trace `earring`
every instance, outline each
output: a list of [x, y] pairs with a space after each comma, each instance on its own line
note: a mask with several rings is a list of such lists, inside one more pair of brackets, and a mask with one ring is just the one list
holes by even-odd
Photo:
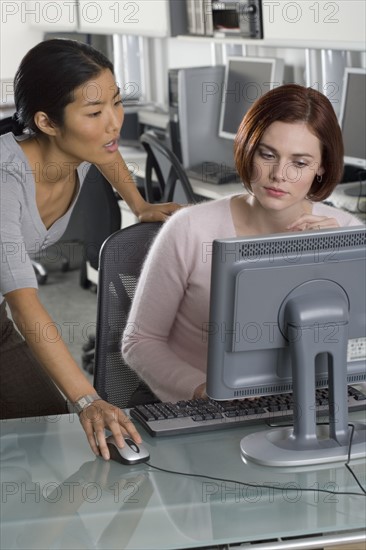
[[322, 181], [322, 175], [317, 174], [316, 178], [318, 183], [321, 183]]

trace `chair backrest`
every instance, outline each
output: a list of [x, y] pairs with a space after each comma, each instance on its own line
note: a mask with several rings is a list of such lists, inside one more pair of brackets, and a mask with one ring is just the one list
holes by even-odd
[[124, 362], [121, 352], [121, 338], [126, 325], [129, 311], [144, 260], [152, 242], [163, 222], [149, 222], [147, 223], [138, 223], [116, 232], [108, 238], [101, 249], [99, 265], [99, 275], [97, 305], [97, 318], [94, 381], [94, 385], [99, 395], [113, 404], [121, 408], [127, 407], [131, 396], [137, 388], [141, 385], [141, 381], [135, 372]]
[[86, 175], [78, 200], [76, 204], [69, 223], [69, 228], [75, 222], [81, 224], [82, 239], [85, 251], [85, 259], [90, 262], [93, 268], [98, 269], [99, 254], [103, 243], [111, 234], [121, 228], [121, 211], [118, 202], [118, 198], [112, 187], [109, 183], [95, 166], [91, 165]]
[[[152, 202], [173, 202], [195, 204], [197, 200], [187, 175], [177, 156], [152, 132], [145, 132], [140, 137], [140, 141], [147, 153], [147, 157], [145, 169], [145, 196], [147, 201]], [[156, 198], [156, 192], [158, 186], [158, 201]]]

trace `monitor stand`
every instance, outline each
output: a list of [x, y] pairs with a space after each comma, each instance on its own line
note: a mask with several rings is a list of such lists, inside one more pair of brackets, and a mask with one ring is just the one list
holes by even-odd
[[[294, 410], [294, 427], [273, 429], [248, 435], [242, 439], [240, 445], [242, 459], [252, 461], [265, 466], [279, 467], [305, 466], [347, 460], [352, 429], [348, 422], [347, 382], [348, 308], [348, 297], [341, 287], [332, 281], [314, 280], [302, 284], [290, 293], [282, 305], [278, 318], [283, 319], [283, 329], [287, 326], [286, 337], [289, 343], [292, 366]], [[329, 390], [329, 421], [327, 425], [317, 425], [315, 405], [316, 374], [315, 372], [316, 358], [319, 354], [327, 354]], [[366, 425], [354, 422], [355, 429], [352, 438], [351, 459], [366, 457]], [[329, 336], [329, 324], [334, 328], [334, 339]]]

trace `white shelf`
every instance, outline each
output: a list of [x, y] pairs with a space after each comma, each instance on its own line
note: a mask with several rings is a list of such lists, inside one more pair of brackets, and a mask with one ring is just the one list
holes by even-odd
[[332, 3], [327, 0], [290, 2], [286, 0], [266, 0], [262, 2], [261, 18], [264, 38], [260, 39], [241, 38], [237, 32], [214, 31], [214, 37], [189, 37], [194, 40], [207, 40], [218, 44], [223, 43], [236, 44], [246, 46], [252, 45], [265, 47], [288, 48], [364, 51], [366, 39], [365, 25], [366, 15], [366, 2], [362, 0], [338, 0]]
[[328, 40], [321, 41], [319, 40], [292, 40], [270, 39], [254, 39], [242, 38], [234, 36], [209, 36], [187, 35], [181, 35], [177, 37], [181, 41], [223, 44], [229, 44], [245, 46], [250, 46], [274, 48], [317, 49], [347, 50], [354, 51], [365, 51], [365, 42], [351, 41], [345, 41], [339, 40], [336, 42], [332, 42]]

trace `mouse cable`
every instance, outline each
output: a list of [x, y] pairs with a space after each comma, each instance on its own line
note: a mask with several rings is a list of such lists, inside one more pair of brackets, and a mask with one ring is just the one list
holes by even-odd
[[361, 208], [361, 201], [365, 196], [362, 192], [362, 184], [365, 179], [366, 174], [366, 170], [361, 170], [358, 172], [359, 184], [359, 192], [357, 198], [357, 203], [356, 207], [357, 213], [365, 214], [366, 210], [363, 208]]
[[245, 482], [226, 478], [222, 478], [215, 476], [210, 476], [203, 474], [197, 474], [166, 469], [154, 465], [146, 461], [146, 465], [155, 470], [165, 473], [187, 477], [200, 478], [228, 483], [231, 483], [253, 488], [257, 489], [261, 488], [280, 491], [297, 491], [323, 493], [334, 496], [338, 495], [351, 496], [361, 496], [365, 497], [366, 493], [364, 492], [333, 491], [325, 489], [320, 489], [296, 487], [279, 487], [279, 486]]
[[[297, 491], [323, 493], [331, 495], [348, 496], [361, 496], [366, 497], [366, 491], [349, 465], [351, 458], [351, 451], [353, 438], [355, 427], [352, 423], [347, 424], [351, 427], [351, 433], [348, 448], [348, 453], [347, 460], [345, 464], [346, 467], [353, 477], [360, 488], [362, 492], [342, 491], [335, 491], [324, 489], [320, 489], [296, 487], [282, 487], [256, 483], [252, 483], [201, 474], [198, 474], [171, 470], [159, 467], [147, 462], [145, 463], [152, 469], [165, 473], [187, 477], [209, 479], [207, 480], [218, 481], [237, 484], [248, 487], [255, 488], [261, 488], [280, 491]], [[322, 423], [321, 425], [328, 425], [328, 423]]]
[[351, 457], [351, 450], [352, 444], [355, 428], [354, 424], [350, 423], [347, 425], [351, 427], [351, 433], [347, 459], [345, 465], [347, 469], [351, 474], [360, 488], [362, 492], [366, 495], [366, 491], [358, 479], [355, 473], [352, 469], [350, 465]]
[[[352, 469], [350, 465], [351, 457], [351, 452], [353, 439], [355, 428], [354, 424], [348, 422], [348, 426], [351, 428], [350, 441], [349, 439], [348, 452], [347, 459], [344, 465], [353, 477], [357, 484], [360, 488], [363, 494], [366, 495], [366, 489], [362, 485], [355, 473]], [[265, 422], [267, 426], [275, 428], [282, 427], [293, 427], [293, 424], [273, 424], [269, 422]], [[329, 426], [329, 423], [325, 422], [320, 422], [315, 425], [320, 426], [325, 426], [323, 425]]]

